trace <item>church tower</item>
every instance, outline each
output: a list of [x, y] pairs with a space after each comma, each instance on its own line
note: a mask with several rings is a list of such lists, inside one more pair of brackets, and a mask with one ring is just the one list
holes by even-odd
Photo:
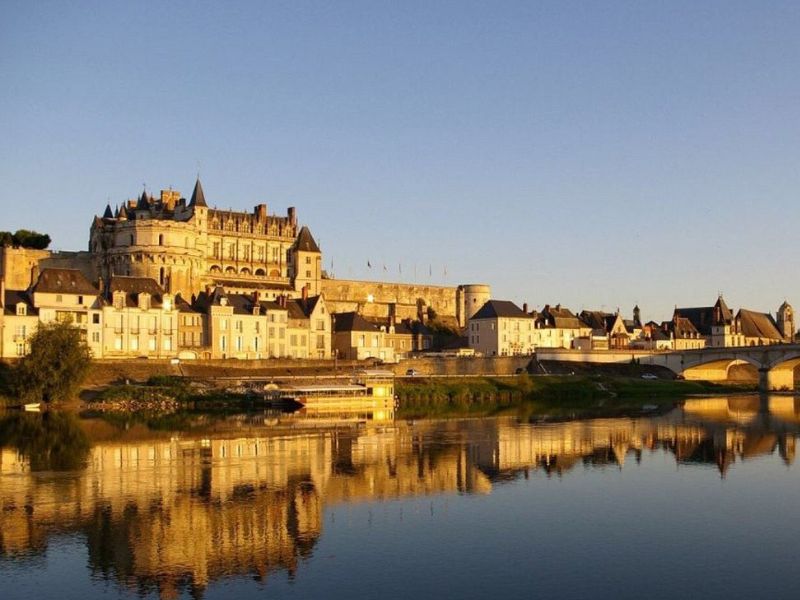
[[777, 319], [778, 329], [785, 341], [790, 343], [794, 341], [795, 333], [795, 325], [793, 311], [792, 307], [785, 300], [777, 311]]
[[638, 304], [634, 306], [633, 311], [633, 320], [634, 326], [641, 328], [642, 327], [640, 309], [638, 305]]

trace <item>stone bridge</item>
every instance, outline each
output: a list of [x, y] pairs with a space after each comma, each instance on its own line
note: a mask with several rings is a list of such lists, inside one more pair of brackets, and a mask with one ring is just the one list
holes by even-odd
[[540, 348], [536, 350], [536, 358], [541, 361], [554, 361], [615, 364], [628, 363], [635, 359], [640, 365], [652, 365], [665, 367], [689, 380], [699, 380], [720, 381], [728, 379], [728, 372], [733, 365], [749, 364], [756, 368], [759, 374], [759, 388], [763, 391], [794, 390], [794, 367], [800, 364], [800, 344], [777, 344], [766, 346], [732, 347], [677, 351], [611, 350], [570, 350], [554, 348]]

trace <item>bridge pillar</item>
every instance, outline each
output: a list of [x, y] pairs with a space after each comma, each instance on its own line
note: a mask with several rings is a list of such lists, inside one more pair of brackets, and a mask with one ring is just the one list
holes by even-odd
[[759, 391], [765, 392], [772, 391], [790, 391], [794, 389], [794, 376], [793, 369], [789, 368], [777, 369], [759, 368]]

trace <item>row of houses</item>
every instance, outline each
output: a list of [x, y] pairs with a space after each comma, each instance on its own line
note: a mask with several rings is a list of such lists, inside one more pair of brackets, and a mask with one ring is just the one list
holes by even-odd
[[267, 358], [328, 359], [336, 356], [347, 359], [378, 359], [391, 362], [431, 347], [432, 336], [422, 323], [407, 321], [370, 321], [355, 313], [330, 314], [323, 295], [309, 296], [305, 287], [300, 298], [281, 296], [268, 300], [257, 294], [230, 293], [220, 286], [211, 287], [189, 299], [168, 293], [154, 279], [113, 275], [108, 282], [91, 283], [80, 270], [48, 268], [32, 274], [30, 285], [25, 290], [6, 290], [4, 278], [0, 283], [0, 359], [24, 356], [29, 350], [30, 339], [41, 323], [68, 322], [79, 329], [95, 358], [263, 359]]
[[786, 301], [779, 307], [776, 316], [742, 308], [735, 315], [720, 295], [714, 305], [709, 307], [675, 308], [672, 319], [659, 323], [652, 321], [642, 324], [639, 306], [634, 307], [631, 319], [625, 319], [619, 311], [613, 312], [584, 310], [577, 314], [560, 305], [547, 305], [540, 311], [529, 311], [526, 304], [521, 308], [511, 301], [489, 300], [469, 320], [467, 331], [467, 343], [475, 352], [488, 356], [505, 356], [533, 354], [537, 348], [558, 348], [588, 350], [611, 350], [630, 349], [653, 350], [689, 350], [710, 347], [752, 346], [794, 342], [796, 333], [792, 307]]

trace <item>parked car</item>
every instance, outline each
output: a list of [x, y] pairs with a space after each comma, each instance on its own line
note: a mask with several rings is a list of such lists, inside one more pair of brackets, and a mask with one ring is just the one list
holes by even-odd
[[654, 374], [650, 373], [646, 373], [642, 375], [641, 376], [642, 379], [651, 380], [655, 380], [659, 378]]
[[419, 375], [419, 372], [415, 369], [411, 368], [406, 371], [406, 376], [410, 377], [414, 377]]

